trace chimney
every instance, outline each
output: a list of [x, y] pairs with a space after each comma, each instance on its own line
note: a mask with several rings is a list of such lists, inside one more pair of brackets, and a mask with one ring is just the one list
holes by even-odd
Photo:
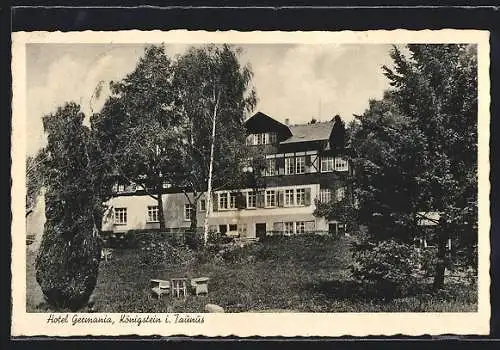
[[290, 121], [289, 118], [286, 118], [285, 121], [285, 125], [289, 126], [290, 125]]

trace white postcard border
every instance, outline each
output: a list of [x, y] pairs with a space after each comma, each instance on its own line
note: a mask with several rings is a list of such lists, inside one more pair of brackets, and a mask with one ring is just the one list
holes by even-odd
[[[448, 29], [434, 31], [429, 30], [417, 31], [400, 30], [356, 32], [352, 31], [332, 32], [239, 32], [233, 31], [219, 32], [175, 30], [166, 32], [159, 31], [73, 32], [17, 32], [12, 34], [12, 71], [13, 89], [12, 112], [12, 200], [11, 204], [12, 214], [12, 323], [11, 332], [13, 336], [79, 336], [146, 335], [229, 336], [351, 336], [384, 335], [465, 334], [484, 335], [489, 333], [490, 302], [489, 289], [490, 285], [489, 264], [490, 255], [489, 170], [490, 81], [489, 76], [489, 33], [485, 31]], [[204, 323], [162, 323], [158, 324], [144, 323], [140, 326], [120, 323], [120, 314], [106, 314], [116, 322], [112, 324], [79, 324], [72, 326], [72, 317], [83, 317], [107, 316], [103, 314], [68, 314], [70, 323], [60, 325], [47, 323], [48, 313], [26, 313], [26, 254], [24, 206], [25, 202], [26, 106], [26, 43], [157, 43], [161, 42], [191, 44], [208, 42], [257, 43], [365, 44], [376, 43], [478, 43], [478, 75], [479, 97], [478, 133], [479, 229], [479, 293], [478, 312], [472, 313], [281, 313], [271, 314], [261, 313], [185, 314], [193, 317], [202, 316]], [[169, 314], [151, 314], [163, 319]], [[130, 313], [130, 316], [138, 315], [143, 317], [147, 314]]]

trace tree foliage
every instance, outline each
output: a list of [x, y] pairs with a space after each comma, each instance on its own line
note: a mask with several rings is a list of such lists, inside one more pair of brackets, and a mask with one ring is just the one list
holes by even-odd
[[42, 240], [36, 263], [36, 278], [48, 302], [55, 307], [78, 309], [85, 305], [96, 284], [100, 255], [99, 229], [103, 211], [103, 202], [111, 191], [106, 187], [107, 169], [102, 164], [98, 150], [93, 143], [93, 138], [89, 129], [82, 124], [84, 117], [76, 103], [66, 103], [63, 107], [59, 107], [55, 113], [47, 115], [42, 119], [48, 142], [43, 152], [43, 185], [45, 189], [46, 219]]
[[357, 166], [356, 189], [360, 204], [360, 220], [369, 226], [376, 239], [409, 239], [419, 234], [418, 220], [421, 212], [440, 212], [440, 218], [435, 233], [438, 246], [438, 264], [435, 277], [435, 288], [441, 288], [443, 281], [445, 261], [445, 246], [448, 238], [455, 237], [472, 249], [477, 233], [477, 73], [476, 48], [470, 45], [407, 45], [407, 53], [395, 47], [391, 52], [395, 68], [384, 67], [384, 73], [390, 81], [392, 87], [380, 101], [370, 101], [369, 109], [359, 117], [353, 135], [353, 144], [358, 156], [354, 161]]
[[[208, 217], [210, 210], [211, 193], [214, 188], [234, 188], [242, 185], [248, 178], [242, 171], [244, 164], [249, 155], [245, 153], [244, 146], [246, 136], [244, 127], [245, 113], [252, 110], [256, 102], [255, 91], [249, 88], [252, 76], [250, 68], [241, 66], [238, 57], [240, 51], [229, 45], [211, 46], [190, 49], [178, 59], [175, 72], [174, 84], [177, 89], [180, 103], [178, 109], [183, 121], [183, 137], [185, 141], [178, 158], [179, 166], [175, 168], [180, 170], [173, 174], [173, 183], [192, 193], [194, 204], [202, 193], [206, 194]], [[193, 229], [197, 226], [196, 215], [192, 215], [192, 225]], [[205, 219], [204, 231], [208, 229]]]
[[[134, 71], [118, 82], [111, 83], [112, 96], [107, 100], [101, 112], [94, 115], [92, 119], [93, 126], [97, 131], [100, 145], [107, 154], [107, 160], [113, 164], [118, 178], [141, 185], [150, 195], [158, 201], [160, 228], [165, 228], [162, 206], [162, 185], [166, 182], [184, 192], [188, 201], [192, 204], [192, 230], [197, 228], [196, 215], [197, 200], [206, 192], [212, 179], [214, 187], [235, 186], [243, 180], [241, 165], [246, 156], [241, 147], [245, 143], [244, 116], [255, 104], [255, 92], [249, 88], [252, 74], [249, 68], [241, 66], [238, 59], [239, 51], [229, 45], [211, 46], [191, 48], [184, 54], [173, 59], [169, 58], [164, 46], [148, 46]], [[210, 201], [210, 194], [205, 200]]]
[[[169, 180], [171, 172], [175, 172], [174, 166], [179, 163], [176, 160], [181, 143], [180, 132], [181, 121], [178, 114], [174, 112], [175, 96], [172, 89], [173, 65], [163, 46], [151, 46], [146, 49], [143, 57], [141, 57], [134, 71], [127, 75], [123, 80], [110, 83], [111, 95], [106, 101], [102, 110], [92, 116], [92, 126], [95, 130], [98, 143], [105, 154], [105, 161], [111, 165], [118, 180], [124, 183], [132, 182], [140, 186], [162, 206], [161, 194], [163, 189], [163, 184]], [[159, 217], [161, 229], [165, 227], [163, 211], [159, 209]]]

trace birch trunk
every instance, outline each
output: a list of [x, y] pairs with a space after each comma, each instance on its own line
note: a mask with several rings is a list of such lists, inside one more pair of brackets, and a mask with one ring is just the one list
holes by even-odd
[[214, 108], [212, 122], [212, 138], [210, 152], [209, 170], [208, 179], [206, 198], [206, 212], [204, 220], [204, 230], [203, 234], [204, 238], [204, 245], [206, 246], [208, 239], [208, 233], [209, 227], [208, 220], [210, 215], [212, 211], [212, 176], [213, 172], [214, 152], [215, 143], [216, 127], [216, 119], [219, 101], [219, 97], [218, 97]]

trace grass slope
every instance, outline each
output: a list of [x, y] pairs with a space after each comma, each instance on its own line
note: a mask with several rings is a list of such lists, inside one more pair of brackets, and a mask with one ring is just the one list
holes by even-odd
[[[304, 312], [445, 312], [477, 311], [476, 289], [447, 282], [447, 287], [440, 295], [419, 294], [389, 301], [369, 294], [363, 286], [349, 278], [350, 252], [347, 238], [336, 240], [318, 236], [280, 237], [240, 248], [224, 254], [222, 259], [213, 258], [215, 254], [207, 256], [186, 255], [178, 261], [173, 261], [160, 264], [144, 264], [141, 258], [147, 252], [140, 249], [115, 250], [112, 260], [101, 263], [98, 282], [94, 293], [96, 302], [95, 312], [203, 312], [205, 305], [209, 303], [220, 305], [228, 312], [275, 312], [279, 311]], [[165, 295], [160, 301], [149, 298], [149, 280], [153, 278], [168, 279], [174, 277], [191, 277], [210, 276], [208, 296], [189, 296], [185, 298], [173, 298]], [[28, 256], [28, 281], [27, 312], [48, 311], [41, 301], [33, 279], [34, 274], [33, 256]]]

